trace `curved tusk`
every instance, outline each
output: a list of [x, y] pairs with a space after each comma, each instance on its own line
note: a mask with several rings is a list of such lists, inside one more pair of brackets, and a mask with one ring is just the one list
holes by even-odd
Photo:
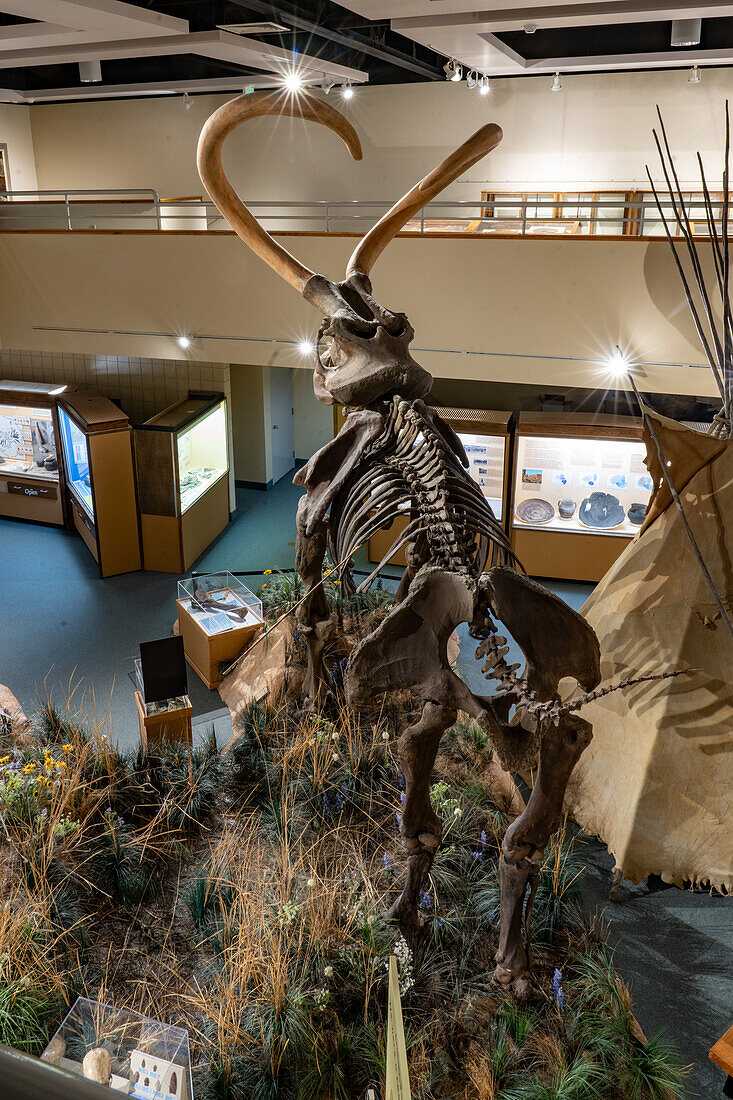
[[348, 265], [346, 277], [359, 273], [368, 276], [376, 260], [390, 241], [421, 208], [469, 168], [499, 144], [503, 136], [501, 128], [491, 122], [479, 129], [395, 204], [363, 238], [354, 251]]
[[355, 160], [361, 160], [362, 152], [358, 136], [348, 121], [330, 106], [305, 94], [295, 96], [280, 92], [246, 94], [226, 103], [212, 114], [202, 129], [198, 144], [197, 161], [200, 177], [209, 195], [228, 223], [246, 244], [277, 273], [301, 293], [314, 274], [278, 243], [259, 223], [243, 203], [225, 175], [221, 159], [221, 149], [228, 134], [246, 119], [267, 115], [288, 115], [319, 123], [334, 131], [344, 142]]

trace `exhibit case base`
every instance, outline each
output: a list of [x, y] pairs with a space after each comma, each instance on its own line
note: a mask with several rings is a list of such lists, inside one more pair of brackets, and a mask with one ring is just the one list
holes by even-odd
[[[159, 704], [145, 704], [141, 692], [135, 691], [135, 698], [138, 715], [141, 743], [143, 747], [162, 741], [167, 741], [192, 746], [192, 705], [187, 695], [180, 700], [183, 705], [172, 707], [165, 709]], [[159, 708], [151, 713], [151, 707]]]
[[222, 668], [233, 661], [248, 645], [263, 625], [261, 601], [235, 577], [226, 571], [179, 582], [177, 603], [179, 632], [183, 640], [186, 659], [209, 690], [215, 689], [223, 679]]

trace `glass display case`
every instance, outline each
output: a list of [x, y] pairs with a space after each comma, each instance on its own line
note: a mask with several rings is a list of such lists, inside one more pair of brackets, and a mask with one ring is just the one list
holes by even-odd
[[223, 399], [188, 428], [181, 431], [177, 440], [179, 483], [179, 500], [181, 513], [187, 511], [215, 481], [228, 472], [226, 406]]
[[263, 624], [262, 601], [231, 573], [223, 571], [194, 577], [179, 582], [177, 603], [179, 631], [183, 639], [186, 659], [209, 689], [216, 687], [221, 681], [224, 667], [231, 663], [247, 646]]
[[127, 416], [108, 399], [95, 391], [80, 388], [59, 398], [58, 412], [61, 447], [71, 522], [98, 564], [102, 577], [138, 570], [141, 566], [141, 558], [133, 464], [131, 427]]
[[76, 1001], [41, 1055], [42, 1060], [138, 1100], [193, 1100], [189, 1034], [187, 1030], [143, 1016], [129, 1010], [81, 997]]
[[[508, 473], [510, 465], [511, 441], [510, 429], [512, 414], [506, 411], [441, 408], [436, 410], [454, 431], [463, 445], [469, 464], [467, 472], [479, 486], [495, 517], [506, 527], [506, 502], [508, 498]], [[399, 533], [406, 526], [408, 518], [397, 520], [388, 528], [378, 532], [367, 541], [367, 559], [374, 562], [381, 561], [394, 543]], [[390, 564], [405, 566], [406, 562], [404, 549], [400, 549], [389, 560]], [[406, 513], [409, 508], [409, 501], [403, 506]]]
[[144, 562], [147, 569], [180, 573], [185, 571], [229, 522], [229, 457], [227, 403], [222, 393], [190, 393], [135, 429], [135, 444]]
[[641, 422], [631, 417], [552, 413], [521, 413], [518, 423], [514, 462], [511, 533], [515, 551], [530, 574], [578, 580], [598, 580], [642, 525], [652, 489], [652, 479], [644, 463], [645, 448], [641, 438]]
[[84, 432], [71, 418], [64, 409], [59, 408], [59, 424], [63, 444], [68, 487], [75, 495], [86, 511], [90, 519], [94, 522], [94, 509], [91, 486], [91, 474], [89, 462], [89, 450]]
[[50, 384], [19, 382], [4, 379], [0, 384], [0, 515], [62, 525], [63, 517], [60, 464], [57, 449], [56, 397], [66, 387]]

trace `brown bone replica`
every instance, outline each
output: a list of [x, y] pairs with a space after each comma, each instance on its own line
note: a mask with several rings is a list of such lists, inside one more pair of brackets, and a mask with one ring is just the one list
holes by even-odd
[[[535, 784], [526, 808], [506, 832], [500, 864], [502, 899], [496, 978], [524, 993], [529, 966], [527, 937], [532, 903], [546, 842], [560, 823], [566, 786], [572, 769], [591, 738], [591, 725], [573, 713], [584, 700], [561, 706], [557, 692], [562, 677], [574, 677], [587, 693], [599, 683], [599, 646], [591, 627], [567, 605], [517, 571], [511, 546], [476, 483], [466, 474], [467, 460], [459, 439], [436, 411], [424, 403], [433, 379], [409, 355], [413, 331], [405, 315], [387, 310], [373, 298], [369, 273], [386, 245], [421, 207], [500, 142], [502, 130], [492, 123], [481, 128], [392, 208], [360, 242], [349, 262], [344, 282], [335, 283], [306, 269], [258, 224], [229, 184], [221, 165], [221, 146], [228, 133], [243, 120], [263, 115], [291, 114], [323, 124], [340, 136], [356, 159], [362, 157], [358, 137], [349, 123], [332, 108], [308, 95], [246, 94], [218, 109], [206, 123], [199, 142], [198, 167], [206, 189], [230, 225], [259, 256], [325, 314], [317, 343], [314, 388], [319, 401], [351, 407], [341, 431], [296, 474], [295, 483], [307, 489], [298, 506], [296, 565], [308, 593], [297, 614], [310, 657], [303, 691], [314, 706], [325, 701], [332, 687], [322, 658], [331, 616], [322, 588], [324, 554], [340, 564], [344, 591], [355, 591], [348, 562], [371, 534], [405, 515], [409, 521], [384, 560], [405, 544], [408, 566], [396, 594], [397, 606], [351, 653], [345, 676], [347, 699], [357, 707], [371, 702], [376, 694], [407, 688], [425, 701], [420, 720], [405, 730], [397, 746], [406, 788], [401, 831], [409, 862], [405, 885], [391, 912], [403, 925], [418, 925], [417, 896], [441, 840], [441, 824], [430, 804], [429, 782], [441, 735], [455, 722], [459, 709], [474, 717], [487, 732], [505, 769], [523, 771], [537, 767]], [[487, 679], [499, 682], [496, 696], [476, 696], [449, 666], [446, 644], [458, 625], [465, 622], [479, 643], [477, 654]], [[502, 620], [526, 656], [525, 670], [506, 663], [506, 639], [498, 634], [494, 619]], [[369, 587], [382, 564], [359, 588]]]

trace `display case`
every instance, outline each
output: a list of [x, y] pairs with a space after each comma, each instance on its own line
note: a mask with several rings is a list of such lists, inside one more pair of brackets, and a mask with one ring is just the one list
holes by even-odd
[[[464, 448], [469, 464], [468, 473], [478, 485], [497, 519], [506, 527], [511, 447], [511, 413], [506, 411], [440, 408], [436, 410], [457, 434]], [[369, 561], [380, 562], [408, 522], [408, 515], [393, 522], [390, 527], [378, 532], [367, 541], [367, 557]], [[389, 559], [389, 564], [405, 566], [406, 562], [404, 547]], [[405, 513], [410, 505], [405, 504]]]
[[179, 582], [177, 603], [179, 633], [183, 639], [186, 659], [209, 689], [213, 689], [221, 682], [223, 669], [243, 651], [263, 625], [262, 602], [239, 580], [229, 572], [220, 572], [196, 577]]
[[64, 520], [63, 497], [63, 473], [60, 469], [58, 450], [58, 424], [56, 408], [57, 396], [67, 388], [59, 385], [6, 380], [0, 382], [0, 516], [63, 526]]
[[220, 393], [191, 393], [135, 429], [135, 445], [144, 561], [146, 569], [180, 573], [186, 570], [229, 522], [229, 460], [226, 398]]
[[193, 1100], [189, 1034], [187, 1030], [111, 1005], [80, 997], [75, 1002], [41, 1055], [43, 1061], [84, 1077], [137, 1100]]
[[66, 487], [72, 525], [80, 535], [97, 562], [102, 577], [134, 571], [142, 568], [132, 448], [132, 433], [128, 417], [109, 400], [94, 391], [80, 388], [59, 398], [58, 415], [63, 466], [67, 472]]
[[598, 581], [638, 531], [643, 521], [652, 488], [652, 479], [644, 463], [641, 421], [632, 417], [570, 413], [520, 413], [516, 434], [511, 512], [511, 541], [517, 556], [530, 575], [582, 581]]

